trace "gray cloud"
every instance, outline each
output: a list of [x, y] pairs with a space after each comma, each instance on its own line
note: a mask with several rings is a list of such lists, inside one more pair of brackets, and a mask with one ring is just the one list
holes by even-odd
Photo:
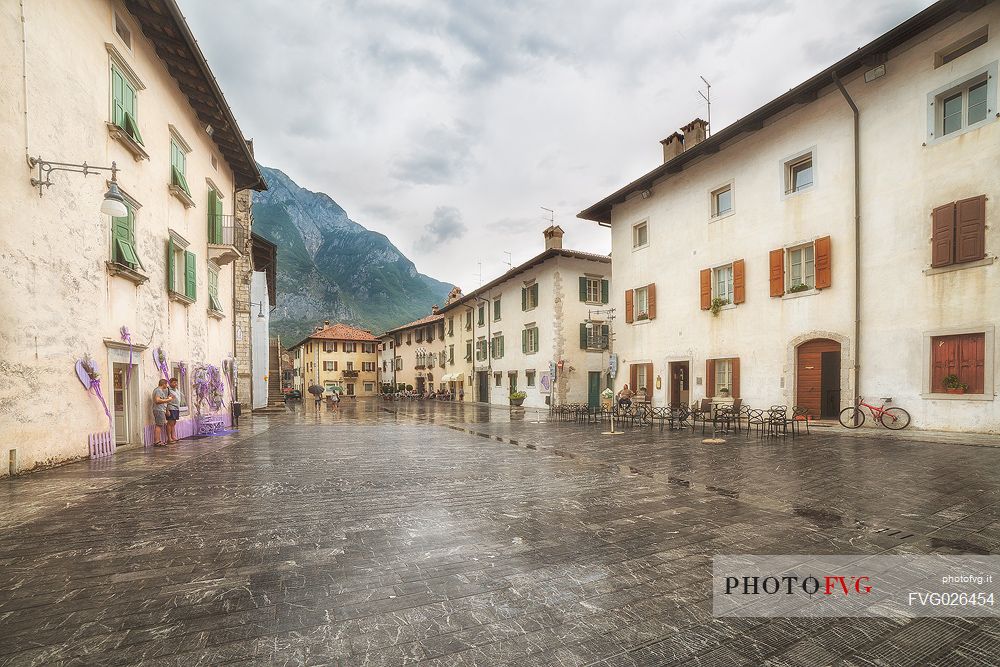
[[460, 239], [467, 233], [468, 228], [462, 221], [462, 214], [457, 208], [450, 206], [439, 206], [435, 209], [432, 221], [424, 226], [422, 235], [415, 244], [416, 249], [423, 252], [429, 252], [445, 243]]
[[461, 181], [464, 175], [473, 165], [471, 147], [475, 134], [473, 127], [467, 123], [459, 122], [452, 127], [442, 126], [427, 130], [419, 140], [411, 146], [409, 154], [398, 162], [391, 172], [393, 177], [405, 182], [421, 185], [455, 184]]

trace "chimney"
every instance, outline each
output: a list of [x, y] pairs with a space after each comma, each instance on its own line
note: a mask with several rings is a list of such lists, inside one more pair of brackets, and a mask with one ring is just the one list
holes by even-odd
[[330, 321], [328, 320], [324, 320], [324, 328], [330, 326]]
[[705, 139], [707, 135], [707, 121], [696, 117], [694, 120], [681, 128], [684, 133], [684, 149], [690, 149]]
[[660, 142], [663, 147], [663, 158], [664, 164], [681, 153], [684, 149], [684, 136], [678, 132], [675, 132]]
[[434, 304], [431, 309], [431, 313], [434, 315], [438, 314], [440, 309], [438, 305]]
[[542, 232], [545, 240], [545, 249], [563, 249], [562, 240], [564, 233], [560, 226], [555, 225], [547, 228]]

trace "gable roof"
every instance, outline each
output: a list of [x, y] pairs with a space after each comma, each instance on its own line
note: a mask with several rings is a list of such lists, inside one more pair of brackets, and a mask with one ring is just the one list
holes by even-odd
[[151, 42], [158, 56], [185, 96], [202, 124], [213, 127], [211, 137], [233, 171], [236, 189], [267, 190], [266, 185], [244, 136], [201, 50], [175, 0], [123, 0], [125, 7], [139, 24], [145, 37]]
[[354, 327], [341, 323], [336, 323], [308, 335], [304, 339], [288, 348], [292, 350], [311, 340], [361, 341], [362, 342], [377, 342], [378, 339], [370, 332], [366, 330]]
[[433, 314], [386, 331], [380, 337], [384, 337], [394, 333], [408, 329], [417, 327], [441, 320], [443, 320], [443, 315], [439, 313], [437, 314]]
[[940, 0], [804, 82], [688, 149], [579, 213], [576, 217], [601, 223], [610, 223], [613, 206], [624, 202], [630, 194], [652, 188], [656, 180], [681, 172], [686, 164], [698, 158], [714, 154], [725, 148], [725, 144], [747, 133], [762, 129], [764, 121], [794, 106], [806, 104], [816, 99], [822, 89], [834, 84], [836, 79], [845, 77], [859, 69], [873, 67], [884, 62], [888, 52], [959, 12], [972, 12], [992, 0]]

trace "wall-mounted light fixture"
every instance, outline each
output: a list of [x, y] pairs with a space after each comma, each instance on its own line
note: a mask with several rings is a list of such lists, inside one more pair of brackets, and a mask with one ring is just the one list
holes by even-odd
[[258, 317], [257, 315], [258, 319], [264, 319], [263, 308], [263, 302], [253, 302], [251, 301], [249, 305], [254, 306], [252, 305], [257, 305], [259, 308]]
[[650, 198], [651, 194], [652, 194], [650, 189], [643, 189], [640, 194], [643, 199], [647, 199]]
[[111, 171], [111, 180], [108, 191], [105, 193], [100, 212], [115, 217], [124, 217], [128, 213], [124, 197], [118, 187], [116, 178], [118, 169], [114, 161], [110, 167], [99, 167], [91, 166], [84, 162], [80, 164], [54, 162], [45, 160], [40, 157], [28, 157], [27, 161], [30, 169], [38, 168], [38, 178], [32, 177], [30, 181], [33, 187], [38, 187], [40, 197], [44, 194], [44, 189], [52, 185], [50, 174], [54, 171], [67, 171], [87, 175], [104, 171]]

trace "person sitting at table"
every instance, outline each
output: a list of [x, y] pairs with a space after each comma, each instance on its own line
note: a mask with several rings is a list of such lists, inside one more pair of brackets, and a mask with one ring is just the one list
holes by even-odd
[[629, 389], [629, 385], [625, 384], [618, 394], [618, 405], [621, 407], [627, 407], [631, 406], [632, 400], [634, 393]]

